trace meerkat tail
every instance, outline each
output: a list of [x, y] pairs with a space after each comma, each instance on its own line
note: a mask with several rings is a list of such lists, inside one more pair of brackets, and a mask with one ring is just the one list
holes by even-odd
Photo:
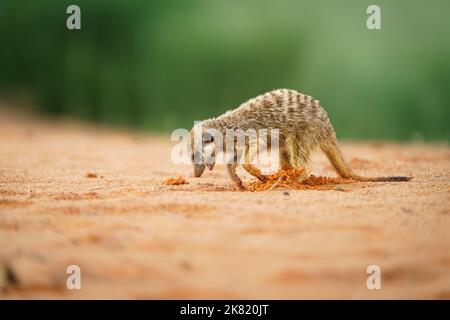
[[353, 173], [351, 169], [348, 165], [344, 160], [342, 154], [337, 145], [335, 138], [327, 143], [321, 146], [321, 148], [326, 155], [329, 160], [338, 174], [343, 178], [348, 178], [353, 179], [359, 181], [384, 182], [396, 182], [409, 181], [412, 177], [399, 176], [377, 177], [363, 177]]

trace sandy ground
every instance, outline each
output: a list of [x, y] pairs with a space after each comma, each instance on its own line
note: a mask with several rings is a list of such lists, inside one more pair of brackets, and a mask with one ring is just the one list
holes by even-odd
[[[342, 143], [343, 152], [356, 171], [365, 175], [413, 175], [414, 179], [407, 183], [351, 183], [335, 190], [274, 190], [263, 192], [240, 192], [233, 188], [222, 165], [198, 179], [189, 178], [192, 168], [186, 165], [176, 166], [170, 160], [170, 152], [173, 145], [168, 136], [152, 136], [120, 131], [102, 130], [91, 126], [62, 122], [28, 120], [0, 113], [0, 298], [231, 298], [242, 299], [365, 298], [450, 298], [450, 148], [444, 144]], [[66, 267], [74, 264], [81, 267], [81, 290], [66, 289]], [[381, 270], [381, 290], [368, 290], [366, 284], [368, 265], [378, 265]], [[317, 175], [336, 176], [326, 159], [318, 152], [313, 159], [312, 172]], [[189, 185], [167, 186], [160, 184], [166, 177], [188, 176]]]

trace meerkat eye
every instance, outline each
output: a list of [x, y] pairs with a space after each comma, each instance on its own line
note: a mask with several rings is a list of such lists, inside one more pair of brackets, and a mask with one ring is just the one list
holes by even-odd
[[214, 137], [209, 133], [205, 133], [203, 137], [203, 141], [206, 143], [210, 143], [214, 141]]

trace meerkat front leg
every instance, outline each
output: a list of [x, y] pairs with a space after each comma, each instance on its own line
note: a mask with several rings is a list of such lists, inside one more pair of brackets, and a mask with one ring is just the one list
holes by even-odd
[[236, 173], [237, 163], [233, 163], [231, 164], [227, 164], [227, 169], [231, 178], [237, 187], [242, 190], [245, 190], [245, 188], [242, 182], [242, 181]]
[[296, 169], [303, 169], [303, 174], [296, 180], [299, 182], [303, 182], [308, 176], [308, 162], [311, 148], [308, 144], [308, 142], [293, 136], [288, 138], [287, 138], [286, 142], [289, 154], [289, 159], [290, 165]]
[[240, 157], [241, 153], [238, 154], [235, 147], [234, 152], [232, 159], [227, 162], [227, 169], [230, 176], [232, 180], [235, 184], [240, 190], [245, 190], [245, 188], [242, 182], [242, 181], [239, 177], [236, 172], [236, 169], [238, 165], [238, 159], [240, 159]]
[[246, 144], [245, 149], [245, 160], [243, 165], [242, 166], [247, 172], [261, 181], [267, 181], [267, 176], [263, 175], [260, 169], [251, 164], [251, 162], [254, 157], [257, 153], [258, 152], [258, 148], [250, 148], [250, 144]]
[[[262, 181], [267, 181], [267, 176], [261, 173], [261, 170], [250, 163], [254, 156], [258, 152], [252, 151], [249, 156], [246, 152], [246, 161], [243, 166], [246, 171], [255, 177]], [[293, 168], [290, 161], [290, 154], [285, 144], [279, 146], [279, 170], [288, 170]], [[248, 152], [248, 150], [245, 151]]]

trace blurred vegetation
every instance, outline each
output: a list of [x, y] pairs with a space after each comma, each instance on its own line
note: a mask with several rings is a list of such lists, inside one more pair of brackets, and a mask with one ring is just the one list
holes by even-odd
[[[339, 137], [355, 139], [409, 139], [450, 140], [450, 18], [450, 0], [423, 1], [399, 0], [395, 1], [333, 0], [322, 1], [206, 0], [177, 1], [173, 0], [107, 0], [39, 0], [0, 0], [0, 100], [20, 96], [31, 97], [37, 111], [58, 115], [68, 115], [114, 125], [125, 125], [148, 130], [171, 130], [178, 127], [190, 128], [193, 121], [215, 116], [264, 91], [282, 87], [293, 88], [317, 97], [328, 111]], [[380, 4], [382, 16], [382, 30], [371, 31], [366, 28], [366, 9], [369, 4]], [[66, 7], [74, 3], [81, 7], [82, 29], [71, 31], [66, 28]]]

